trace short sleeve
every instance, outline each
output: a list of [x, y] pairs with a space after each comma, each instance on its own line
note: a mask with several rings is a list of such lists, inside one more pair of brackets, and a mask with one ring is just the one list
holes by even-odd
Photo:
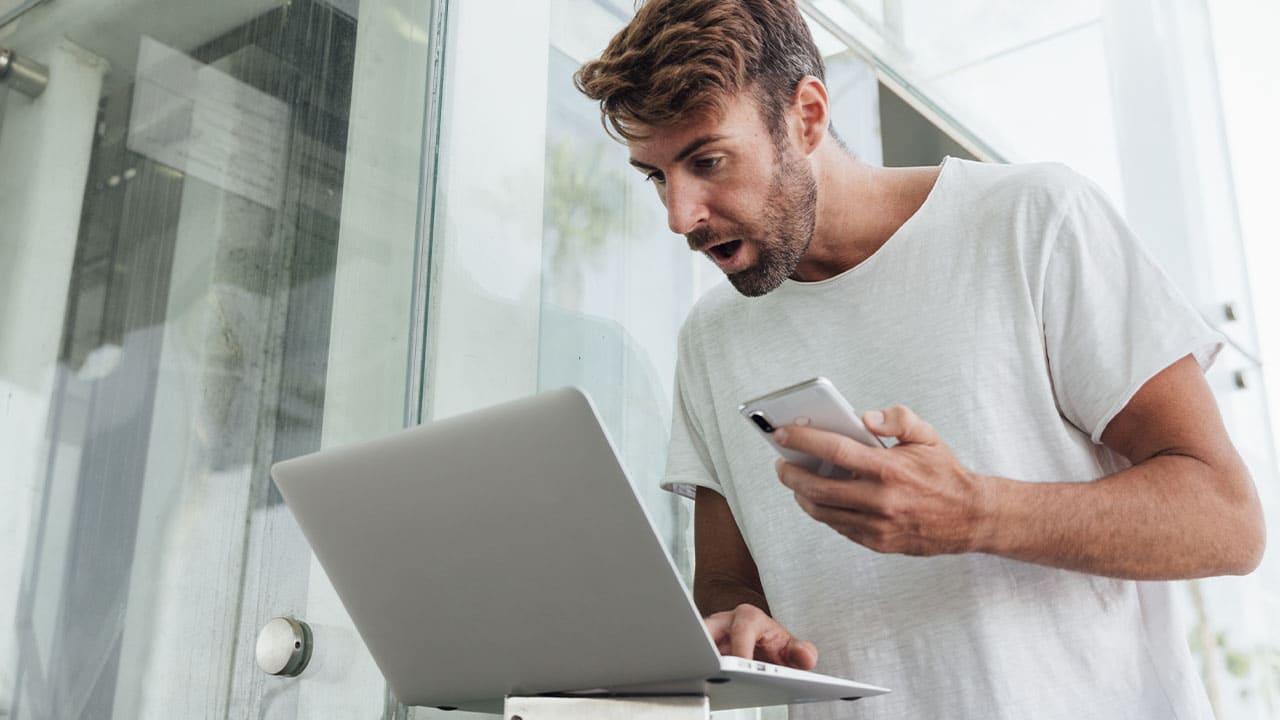
[[1056, 399], [1062, 415], [1099, 445], [1105, 428], [1148, 380], [1183, 357], [1193, 355], [1205, 371], [1222, 347], [1223, 337], [1210, 327], [1148, 254], [1098, 188], [1083, 180], [1064, 210], [1045, 265], [1041, 308], [1047, 357]]
[[694, 405], [689, 397], [690, 385], [682, 376], [687, 363], [683, 358], [678, 362], [674, 392], [671, 433], [666, 470], [661, 485], [663, 489], [691, 499], [696, 497], [696, 486], [706, 487], [724, 495], [723, 490], [715, 475], [714, 468], [700, 424], [690, 410]]

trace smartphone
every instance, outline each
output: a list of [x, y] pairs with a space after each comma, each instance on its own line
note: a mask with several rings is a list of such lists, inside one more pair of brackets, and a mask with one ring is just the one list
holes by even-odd
[[739, 412], [784, 459], [823, 477], [841, 479], [850, 477], [849, 471], [810, 455], [779, 446], [773, 435], [777, 427], [785, 425], [801, 425], [841, 434], [872, 448], [885, 448], [883, 441], [866, 427], [855, 410], [830, 381], [823, 377], [816, 377], [745, 402], [739, 406]]

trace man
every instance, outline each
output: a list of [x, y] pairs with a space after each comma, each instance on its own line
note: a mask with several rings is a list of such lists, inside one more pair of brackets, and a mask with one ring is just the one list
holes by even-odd
[[[633, 165], [654, 183], [673, 229], [720, 266], [733, 286], [714, 289], [694, 307], [681, 333], [668, 484], [696, 487], [694, 594], [721, 651], [891, 686], [895, 693], [859, 703], [797, 706], [792, 717], [942, 718], [1203, 718], [1211, 713], [1171, 606], [1173, 585], [1153, 581], [1248, 573], [1258, 565], [1264, 546], [1263, 520], [1252, 481], [1229, 440], [1202, 373], [1221, 343], [1148, 258], [1094, 185], [1058, 165], [997, 166], [948, 159], [938, 168], [885, 169], [867, 166], [843, 149], [830, 130], [822, 61], [792, 0], [650, 0], [575, 81], [601, 107], [609, 129], [629, 143]], [[874, 449], [805, 426], [780, 429], [786, 446], [830, 460], [856, 474], [853, 480], [827, 480], [778, 461], [735, 411], [740, 401], [816, 375], [825, 375], [860, 409], [870, 430], [898, 441], [891, 449]]]

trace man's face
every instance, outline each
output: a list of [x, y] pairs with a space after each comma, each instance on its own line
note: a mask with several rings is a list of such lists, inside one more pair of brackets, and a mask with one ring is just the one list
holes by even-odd
[[787, 138], [775, 144], [750, 92], [741, 92], [728, 104], [721, 118], [697, 120], [670, 128], [647, 128], [648, 138], [631, 142], [631, 163], [653, 182], [667, 211], [671, 231], [685, 235], [692, 250], [703, 252], [721, 268], [735, 288], [745, 296], [758, 296], [770, 292], [792, 275], [814, 236], [817, 187], [810, 165]]

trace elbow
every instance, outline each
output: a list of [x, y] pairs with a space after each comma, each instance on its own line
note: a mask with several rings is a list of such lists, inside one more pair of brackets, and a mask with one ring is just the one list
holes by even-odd
[[1241, 576], [1250, 574], [1260, 566], [1265, 552], [1266, 544], [1266, 534], [1265, 523], [1260, 508], [1248, 514], [1257, 516], [1246, 520], [1238, 535], [1237, 551], [1233, 555], [1234, 565], [1229, 569], [1228, 574]]
[[1260, 501], [1248, 471], [1242, 469], [1236, 485], [1245, 489], [1235, 499], [1228, 527], [1232, 527], [1234, 531], [1231, 535], [1228, 567], [1225, 574], [1243, 576], [1251, 573], [1258, 568], [1261, 563], [1265, 552], [1267, 536], [1265, 519]]

